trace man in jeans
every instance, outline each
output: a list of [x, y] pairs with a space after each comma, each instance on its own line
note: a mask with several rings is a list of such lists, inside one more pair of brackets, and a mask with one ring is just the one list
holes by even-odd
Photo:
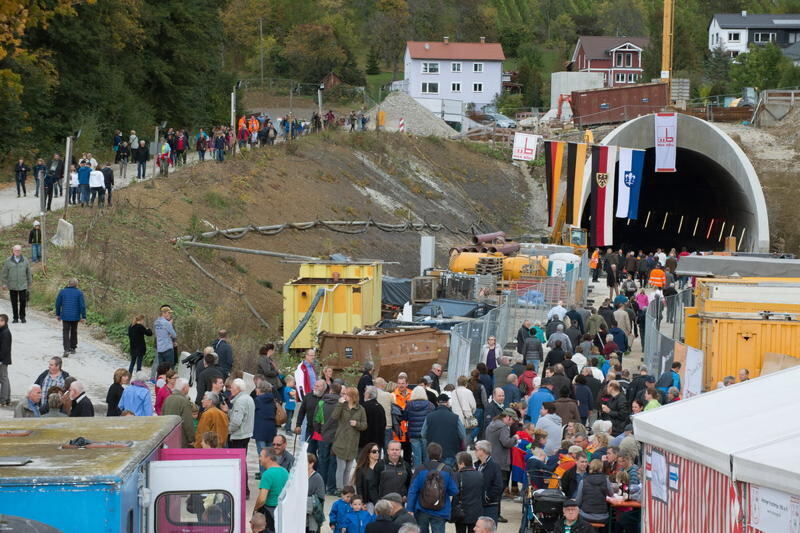
[[138, 146], [131, 145], [133, 153], [133, 158], [137, 165], [137, 179], [141, 180], [146, 177], [146, 164], [150, 157], [149, 149], [144, 140], [140, 140]]
[[57, 319], [63, 323], [63, 344], [64, 352], [63, 357], [69, 357], [69, 355], [75, 353], [77, 345], [77, 330], [78, 322], [85, 322], [86, 318], [86, 308], [84, 296], [78, 287], [78, 280], [72, 277], [69, 281], [67, 286], [60, 291], [57, 297], [55, 305], [55, 312]]
[[[429, 461], [419, 466], [409, 489], [406, 507], [409, 511], [413, 512], [422, 533], [445, 533], [445, 525], [451, 514], [451, 499], [459, 490], [453, 476], [453, 469], [441, 462], [442, 454], [442, 447], [436, 443], [430, 443], [427, 448], [427, 454]], [[443, 480], [445, 489], [444, 494], [444, 506], [438, 510], [427, 508], [423, 505], [422, 496], [422, 490], [428, 475], [433, 471], [437, 471]]]
[[153, 365], [153, 372], [155, 372], [157, 367], [162, 363], [168, 363], [172, 366], [176, 364], [175, 357], [175, 352], [174, 348], [177, 337], [173, 324], [172, 310], [169, 306], [165, 305], [160, 308], [161, 316], [154, 321], [154, 329], [156, 340], [157, 364]]

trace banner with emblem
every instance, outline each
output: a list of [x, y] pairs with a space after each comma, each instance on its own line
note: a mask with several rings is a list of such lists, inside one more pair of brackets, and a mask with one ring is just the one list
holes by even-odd
[[591, 189], [591, 234], [592, 246], [607, 246], [613, 244], [613, 218], [614, 212], [613, 207], [615, 175], [615, 167], [617, 152], [617, 146], [592, 146]]
[[655, 172], [676, 172], [677, 134], [677, 113], [657, 113], [654, 120], [655, 130]]
[[641, 188], [645, 151], [641, 150], [626, 148], [619, 148], [619, 161], [616, 217], [636, 220], [638, 213], [639, 196]]
[[547, 190], [548, 218], [548, 226], [554, 226], [556, 215], [556, 208], [562, 168], [562, 164], [565, 142], [561, 141], [545, 141], [545, 163]]

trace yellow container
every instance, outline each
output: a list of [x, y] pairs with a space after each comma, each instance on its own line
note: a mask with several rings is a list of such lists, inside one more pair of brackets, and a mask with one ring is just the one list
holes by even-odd
[[712, 278], [698, 279], [695, 290], [697, 313], [726, 313], [737, 312], [741, 313], [780, 312], [800, 313], [800, 279], [794, 278], [760, 278], [751, 277], [735, 279], [722, 279]]
[[453, 253], [450, 258], [448, 269], [453, 272], [469, 274], [475, 274], [478, 262], [481, 258], [492, 257], [503, 257], [503, 280], [514, 280], [518, 279], [522, 276], [541, 276], [546, 275], [546, 258], [539, 256], [516, 255], [508, 257], [501, 253], [460, 252], [461, 253]]
[[355, 329], [373, 324], [381, 319], [382, 279], [382, 263], [330, 263], [303, 263], [300, 267], [300, 277], [285, 284], [283, 290], [284, 302], [283, 321], [284, 341], [293, 332], [307, 312], [318, 290], [322, 288], [327, 291], [319, 301], [310, 319], [293, 343], [292, 348], [303, 349], [317, 346], [317, 332], [324, 331], [337, 334], [350, 333]]
[[697, 343], [690, 341], [687, 328], [687, 343], [703, 350], [705, 356], [703, 381], [705, 390], [712, 390], [725, 376], [737, 376], [738, 371], [743, 368], [748, 369], [752, 378], [760, 375], [765, 353], [770, 352], [800, 357], [800, 323], [795, 315], [794, 320], [763, 320], [757, 319], [704, 317], [698, 316]]

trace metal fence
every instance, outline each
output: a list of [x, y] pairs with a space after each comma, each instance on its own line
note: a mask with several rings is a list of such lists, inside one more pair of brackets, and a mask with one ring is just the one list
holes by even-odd
[[693, 292], [691, 288], [686, 288], [675, 295], [664, 298], [657, 297], [650, 301], [645, 314], [644, 343], [644, 363], [652, 375], [659, 376], [671, 365], [675, 341], [683, 341], [685, 324], [684, 315], [685, 307], [693, 305]]

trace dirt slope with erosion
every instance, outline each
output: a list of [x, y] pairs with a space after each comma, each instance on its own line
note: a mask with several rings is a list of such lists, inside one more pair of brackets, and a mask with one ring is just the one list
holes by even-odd
[[[160, 304], [169, 303], [175, 307], [180, 349], [193, 350], [211, 341], [216, 327], [228, 327], [240, 354], [254, 354], [258, 342], [279, 337], [282, 305], [281, 286], [297, 274], [297, 265], [259, 256], [195, 249], [190, 252], [205, 268], [227, 284], [243, 292], [270, 324], [268, 332], [261, 328], [238, 297], [205, 277], [170, 240], [176, 236], [207, 231], [210, 224], [222, 228], [315, 220], [374, 220], [383, 222], [424, 221], [464, 229], [477, 222], [487, 230], [503, 229], [515, 235], [541, 230], [543, 205], [542, 183], [510, 163], [480, 153], [480, 149], [455, 142], [390, 134], [350, 134], [336, 133], [304, 138], [295, 143], [252, 152], [223, 164], [209, 162], [180, 171], [169, 178], [140, 184], [115, 192], [114, 209], [70, 209], [68, 218], [75, 226], [76, 248], [69, 250], [50, 249], [48, 275], [38, 271], [33, 298], [40, 307], [52, 306], [53, 296], [69, 276], [77, 276], [87, 295], [92, 321], [104, 324], [111, 338], [124, 344], [129, 317], [142, 312], [152, 321]], [[320, 229], [284, 232], [274, 237], [251, 233], [235, 242], [220, 236], [207, 242], [322, 257], [337, 252], [360, 258], [380, 259], [398, 264], [387, 265], [386, 273], [402, 277], [418, 272], [418, 233], [386, 233], [373, 228], [357, 236]], [[437, 234], [438, 260], [444, 264], [448, 247], [465, 240], [443, 231]], [[0, 233], [4, 246], [26, 238], [29, 226], [23, 224]]]

